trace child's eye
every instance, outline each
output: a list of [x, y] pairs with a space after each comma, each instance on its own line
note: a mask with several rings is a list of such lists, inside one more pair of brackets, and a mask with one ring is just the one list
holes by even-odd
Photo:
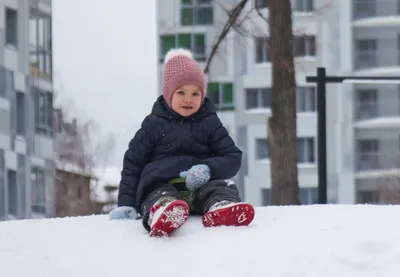
[[195, 96], [199, 96], [201, 94], [197, 92], [194, 92], [193, 95]]
[[183, 95], [184, 93], [184, 91], [179, 91], [176, 93]]

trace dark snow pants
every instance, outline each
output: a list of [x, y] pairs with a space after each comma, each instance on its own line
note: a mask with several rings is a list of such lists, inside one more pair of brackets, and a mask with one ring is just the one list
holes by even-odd
[[202, 215], [215, 203], [223, 200], [227, 200], [233, 202], [239, 202], [241, 201], [238, 190], [233, 181], [227, 180], [213, 180], [204, 185], [199, 190], [192, 192], [187, 190], [185, 183], [173, 184], [158, 184], [152, 187], [151, 191], [147, 196], [141, 206], [141, 212], [143, 224], [146, 230], [150, 230], [148, 222], [151, 206], [163, 197], [170, 197], [176, 199], [183, 200], [188, 203], [191, 215]]

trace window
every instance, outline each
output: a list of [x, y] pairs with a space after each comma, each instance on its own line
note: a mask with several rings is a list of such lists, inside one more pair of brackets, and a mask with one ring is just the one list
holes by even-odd
[[293, 4], [293, 10], [296, 11], [306, 12], [310, 12], [314, 10], [314, 0], [295, 0]]
[[362, 120], [369, 119], [377, 117], [378, 113], [378, 93], [377, 89], [357, 89], [356, 92], [356, 104], [355, 102], [356, 108], [355, 106], [356, 118], [358, 120]]
[[318, 189], [316, 188], [300, 188], [300, 193], [299, 198], [300, 196], [300, 201], [301, 205], [308, 205], [317, 204], [318, 202]]
[[62, 131], [63, 119], [62, 110], [58, 108], [53, 110], [53, 117], [54, 125], [53, 123], [54, 128], [54, 132], [57, 132], [55, 133], [60, 134]]
[[361, 103], [377, 103], [378, 99], [378, 93], [377, 89], [357, 89], [356, 94], [357, 92], [357, 101]]
[[298, 163], [315, 163], [315, 155], [314, 138], [312, 137], [303, 137], [297, 139], [297, 147]]
[[269, 52], [269, 45], [268, 47], [269, 42], [269, 38], [267, 37], [257, 37], [259, 38], [255, 38], [255, 62], [258, 63], [267, 63], [271, 62], [271, 60]]
[[185, 26], [198, 25], [209, 25], [213, 24], [213, 4], [211, 0], [181, 0], [181, 25]]
[[80, 183], [79, 182], [76, 188], [76, 196], [78, 201], [82, 201], [83, 199], [83, 187], [81, 186], [84, 186]]
[[25, 106], [25, 94], [21, 92], [16, 92], [16, 128], [17, 134], [21, 136], [25, 136], [26, 131]]
[[367, 1], [365, 0], [356, 0], [354, 1], [353, 10], [355, 19], [358, 19], [371, 17], [376, 16], [377, 12], [377, 5], [376, 0]]
[[[245, 90], [246, 104], [246, 109], [254, 109], [271, 108], [272, 102], [272, 88], [250, 88]], [[296, 98], [297, 112], [316, 112], [316, 88], [312, 86], [313, 87], [297, 87], [296, 94]]]
[[[316, 41], [315, 36], [307, 35], [301, 36], [293, 36], [293, 53], [294, 57], [314, 57], [316, 54]], [[271, 57], [269, 51], [269, 37], [259, 37], [255, 39], [255, 63], [267, 63], [271, 62]]]
[[216, 107], [220, 110], [233, 110], [234, 108], [234, 103], [233, 94], [234, 96], [233, 88], [233, 84], [231, 83], [226, 83], [210, 82], [208, 85], [207, 92], [207, 96]]
[[36, 133], [41, 134], [48, 136], [53, 136], [53, 95], [51, 92], [47, 92], [39, 91], [37, 88], [34, 92], [35, 102], [35, 129]]
[[[315, 156], [314, 137], [303, 137], [301, 138], [297, 138], [297, 149], [298, 163], [315, 163]], [[255, 141], [255, 160], [269, 159], [269, 149], [268, 140], [265, 138], [257, 138]]]
[[7, 174], [8, 192], [8, 214], [13, 216], [18, 217], [18, 193], [17, 180], [17, 176], [16, 171], [12, 170], [7, 170]]
[[5, 153], [3, 149], [0, 149], [0, 220], [4, 219], [5, 215], [5, 205], [6, 201], [5, 196], [6, 198], [5, 191]]
[[7, 7], [5, 8], [6, 24], [6, 34], [5, 43], [7, 46], [11, 46], [15, 48], [17, 48], [18, 44], [18, 20], [17, 11], [13, 9]]
[[377, 47], [377, 43], [376, 39], [358, 39], [355, 43], [355, 65], [356, 69], [359, 69], [375, 67], [377, 64], [377, 59], [376, 55]]
[[6, 96], [6, 89], [7, 85], [6, 70], [4, 67], [0, 66], [0, 97], [5, 98]]
[[315, 36], [304, 35], [302, 36], [294, 36], [293, 39], [293, 53], [294, 57], [306, 57], [315, 56], [316, 54], [316, 41]]
[[246, 89], [246, 109], [271, 108], [271, 97], [272, 93], [271, 88], [249, 88], [251, 89]]
[[379, 167], [379, 151], [380, 147], [379, 142], [377, 139], [361, 139], [356, 141], [357, 149], [357, 169], [360, 170], [367, 170], [378, 169]]
[[316, 91], [315, 87], [298, 87], [296, 91], [296, 98], [297, 112], [315, 112], [316, 110]]
[[255, 141], [256, 151], [255, 155], [257, 160], [269, 159], [268, 140], [265, 138], [257, 138]]
[[31, 13], [29, 21], [29, 37], [30, 57], [31, 73], [36, 76], [49, 79], [52, 79], [52, 32], [51, 17], [47, 15], [41, 13], [36, 10], [31, 10]]
[[162, 35], [160, 39], [161, 39], [161, 56], [160, 60], [163, 61], [166, 53], [172, 48], [176, 48], [180, 47], [185, 48], [191, 50], [193, 54], [195, 59], [200, 62], [205, 62], [206, 58], [205, 34], [184, 34], [166, 35]]
[[39, 213], [45, 213], [46, 199], [46, 197], [45, 190], [46, 192], [45, 185], [44, 170], [37, 167], [33, 167], [31, 172], [32, 196], [31, 203], [32, 211]]
[[357, 204], [380, 204], [380, 194], [378, 190], [361, 190], [357, 191]]
[[261, 188], [261, 206], [269, 206], [271, 203], [271, 189], [267, 189], [263, 188], [262, 190]]
[[[16, 107], [16, 95], [14, 87], [14, 75], [12, 71], [7, 70], [6, 75], [6, 95], [8, 96], [10, 105], [9, 118], [9, 127], [11, 134], [15, 135], [16, 129], [16, 118], [17, 114]], [[11, 146], [12, 149], [14, 149], [14, 146]]]
[[20, 215], [21, 219], [26, 217], [25, 211], [26, 213], [26, 156], [18, 153], [17, 158], [17, 169], [18, 167], [17, 175], [17, 179], [20, 196], [21, 201], [20, 202]]
[[[309, 12], [314, 10], [314, 0], [294, 0], [293, 5], [293, 9], [294, 11], [298, 11]], [[255, 7], [259, 9], [266, 8], [268, 8], [268, 1], [270, 0], [255, 0]]]
[[397, 1], [397, 14], [400, 14], [400, 1]]
[[258, 9], [268, 8], [268, 1], [270, 0], [255, 0], [255, 7]]

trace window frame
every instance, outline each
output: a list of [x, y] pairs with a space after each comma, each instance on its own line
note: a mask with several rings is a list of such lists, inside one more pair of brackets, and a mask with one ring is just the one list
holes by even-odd
[[[163, 62], [166, 54], [170, 49], [175, 48], [183, 47], [184, 48], [189, 48], [190, 51], [192, 51], [193, 56], [196, 61], [201, 62], [205, 62], [207, 57], [207, 37], [205, 33], [177, 33], [173, 34], [166, 34], [160, 35], [159, 40], [160, 38], [159, 48], [160, 58], [160, 62]], [[172, 48], [164, 49], [163, 44], [163, 39], [168, 37], [169, 38], [174, 37], [175, 40], [174, 45]], [[202, 38], [204, 42], [202, 46], [200, 46], [204, 49], [204, 53], [200, 53], [196, 52], [196, 37], [202, 37]], [[189, 35], [190, 39], [190, 47], [187, 47], [179, 43], [179, 37], [185, 36]]]
[[[188, 1], [182, 0], [181, 0], [180, 5], [180, 25], [183, 26], [200, 26], [213, 25], [214, 23], [214, 8], [213, 1], [210, 0], [208, 3], [198, 3], [202, 1], [196, 0], [190, 0], [191, 3], [184, 3]], [[200, 16], [199, 11], [200, 10], [203, 9], [209, 9], [211, 12], [211, 21], [209, 22], [202, 22], [200, 18], [204, 18]], [[187, 10], [190, 11], [191, 9], [191, 23], [186, 22], [186, 20], [183, 15], [183, 10]]]

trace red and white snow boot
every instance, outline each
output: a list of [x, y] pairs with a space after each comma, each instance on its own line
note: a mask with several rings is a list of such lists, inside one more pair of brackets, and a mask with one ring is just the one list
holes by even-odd
[[189, 216], [189, 208], [188, 204], [184, 201], [180, 200], [175, 200], [165, 197], [156, 202], [151, 208], [149, 218], [150, 236], [155, 237], [161, 237], [168, 236], [175, 230], [182, 226], [187, 220]]
[[204, 214], [202, 218], [203, 227], [233, 226], [247, 226], [253, 221], [255, 214], [254, 208], [251, 204], [245, 203], [233, 203], [229, 201], [222, 201], [216, 203], [210, 208], [208, 212]]

